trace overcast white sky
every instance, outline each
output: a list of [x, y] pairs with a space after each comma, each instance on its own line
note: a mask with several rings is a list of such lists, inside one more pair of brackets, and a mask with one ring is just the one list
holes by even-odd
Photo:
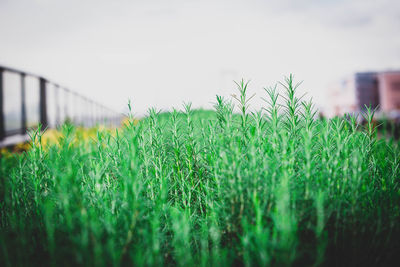
[[[0, 64], [40, 74], [109, 106], [119, 111], [125, 111], [128, 99], [132, 99], [136, 113], [141, 114], [152, 105], [161, 108], [180, 107], [183, 101], [192, 101], [195, 107], [210, 107], [217, 94], [228, 96], [236, 90], [232, 80], [251, 79], [250, 90], [263, 97], [262, 87], [271, 85], [292, 72], [298, 80], [303, 80], [302, 91], [308, 92], [322, 108], [327, 102], [325, 97], [327, 84], [356, 71], [393, 69], [400, 68], [400, 0], [366, 0], [344, 1], [300, 0], [192, 1], [170, 0], [166, 1], [136, 0], [131, 1], [37, 0], [0, 0]], [[261, 103], [256, 100], [253, 105], [257, 106]]]

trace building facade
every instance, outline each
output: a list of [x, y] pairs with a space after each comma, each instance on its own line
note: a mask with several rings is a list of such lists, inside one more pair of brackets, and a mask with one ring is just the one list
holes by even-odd
[[347, 113], [357, 113], [365, 109], [365, 106], [369, 106], [383, 113], [400, 112], [400, 71], [389, 71], [387, 72], [360, 72], [350, 76], [340, 82], [333, 85], [329, 88], [329, 98], [330, 108], [327, 110], [328, 116], [341, 116]]
[[379, 86], [380, 90], [380, 102], [381, 110], [385, 112], [396, 111], [400, 111], [400, 71], [396, 72], [390, 72], [380, 73], [378, 77]]

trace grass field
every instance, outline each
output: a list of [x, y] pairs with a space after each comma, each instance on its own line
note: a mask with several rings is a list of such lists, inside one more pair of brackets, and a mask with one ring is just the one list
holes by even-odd
[[92, 129], [90, 135], [70, 125], [64, 125], [54, 141], [43, 142], [39, 133], [33, 135], [32, 147], [25, 153], [1, 157], [0, 206], [0, 261], [3, 266], [52, 265], [88, 265], [99, 266], [124, 265], [147, 266], [225, 266], [234, 265], [257, 266], [321, 265], [344, 266], [387, 265], [399, 260], [400, 236], [400, 155], [399, 142], [389, 138], [377, 138], [370, 108], [365, 113], [366, 125], [358, 125], [355, 117], [318, 120], [312, 103], [298, 98], [295, 92], [296, 86], [291, 76], [278, 86], [284, 92], [280, 96], [274, 87], [265, 90], [265, 109], [252, 113], [249, 108], [250, 100], [246, 82], [240, 82], [233, 102], [217, 96], [214, 111], [192, 110], [190, 104], [185, 105], [183, 111], [161, 113], [151, 108], [147, 117], [137, 122], [130, 118], [129, 123], [117, 131], [102, 129]]

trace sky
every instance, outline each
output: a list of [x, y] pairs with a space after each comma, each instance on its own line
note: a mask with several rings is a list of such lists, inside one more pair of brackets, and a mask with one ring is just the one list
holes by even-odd
[[251, 103], [255, 109], [265, 105], [260, 98], [267, 96], [262, 88], [272, 86], [292, 73], [297, 81], [303, 81], [300, 91], [313, 99], [317, 106], [322, 110], [328, 105], [327, 86], [357, 71], [374, 71], [400, 69], [400, 0], [356, 0], [352, 1], [314, 0], [274, 0], [270, 1], [252, 0], [155, 1], [147, 0], [92, 1], [24, 0], [0, 0], [0, 64], [36, 73], [89, 97], [117, 111], [126, 112], [129, 98], [132, 102], [135, 114], [143, 115], [150, 106], [166, 111], [172, 107], [181, 108], [183, 102], [192, 102], [194, 107], [211, 108], [216, 94], [228, 97], [237, 90], [234, 82], [241, 79], [250, 80], [249, 91], [257, 95]]

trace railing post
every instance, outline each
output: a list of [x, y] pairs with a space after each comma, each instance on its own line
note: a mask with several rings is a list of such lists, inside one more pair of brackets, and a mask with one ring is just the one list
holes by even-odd
[[73, 121], [78, 127], [80, 119], [79, 116], [80, 113], [78, 109], [79, 107], [79, 99], [76, 93], [74, 92], [72, 92], [72, 105]]
[[90, 112], [91, 114], [91, 123], [92, 125], [91, 124], [92, 128], [96, 123], [96, 116], [95, 118], [96, 111], [96, 107], [94, 102], [93, 101], [93, 100], [90, 101], [91, 103], [90, 107], [91, 106]]
[[4, 100], [3, 89], [3, 73], [4, 69], [0, 67], [0, 140], [3, 140], [5, 136], [4, 115], [4, 109], [3, 104]]
[[27, 130], [27, 124], [26, 107], [26, 93], [25, 78], [25, 74], [23, 73], [21, 73], [21, 134], [25, 134]]
[[46, 92], [46, 81], [44, 78], [40, 78], [40, 122], [42, 126], [42, 130], [43, 129], [47, 128], [48, 124], [47, 115], [47, 111]]
[[55, 122], [56, 126], [55, 128], [61, 124], [60, 108], [59, 93], [60, 89], [58, 85], [53, 85], [52, 88], [54, 91], [54, 100], [56, 108], [56, 118]]
[[64, 123], [67, 119], [70, 123], [71, 122], [71, 118], [69, 112], [69, 108], [68, 108], [70, 104], [70, 95], [69, 91], [65, 88], [63, 88], [63, 93], [65, 98], [64, 103]]

